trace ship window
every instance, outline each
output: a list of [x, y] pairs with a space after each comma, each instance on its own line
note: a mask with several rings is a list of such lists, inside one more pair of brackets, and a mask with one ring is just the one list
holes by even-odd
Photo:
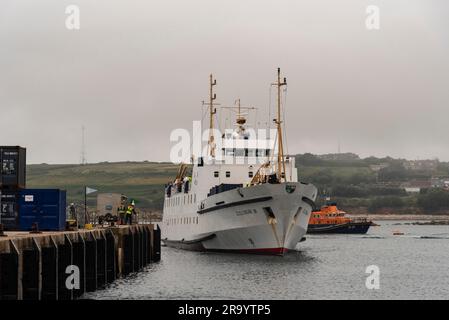
[[219, 172], [217, 171], [214, 172], [214, 177], [217, 177], [215, 178], [219, 177]]
[[235, 149], [235, 156], [240, 157], [244, 157], [245, 155], [245, 149]]
[[196, 203], [196, 194], [194, 194], [194, 203]]
[[255, 157], [256, 155], [256, 149], [247, 149], [248, 151], [248, 157]]
[[204, 166], [204, 162], [203, 157], [199, 157], [198, 160], [198, 167], [203, 167]]
[[226, 171], [226, 176], [228, 179], [231, 175], [230, 171]]
[[251, 178], [253, 177], [253, 172], [251, 171], [249, 172], [248, 173], [248, 177]]

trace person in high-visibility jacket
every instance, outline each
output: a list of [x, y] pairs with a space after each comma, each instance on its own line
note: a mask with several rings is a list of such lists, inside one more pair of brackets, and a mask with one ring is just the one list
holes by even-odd
[[122, 202], [120, 206], [119, 206], [117, 210], [120, 221], [120, 224], [124, 224], [125, 222], [125, 218], [126, 208], [125, 203]]
[[131, 225], [132, 223], [133, 215], [135, 214], [135, 210], [134, 205], [129, 205], [126, 211], [125, 219], [125, 223]]

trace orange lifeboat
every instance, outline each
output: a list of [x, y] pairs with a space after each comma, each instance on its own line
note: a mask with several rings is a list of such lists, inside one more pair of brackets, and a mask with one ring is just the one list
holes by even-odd
[[365, 234], [373, 222], [366, 219], [353, 219], [346, 216], [346, 213], [338, 208], [336, 203], [330, 203], [320, 208], [320, 210], [316, 210], [312, 212], [309, 222], [308, 231], [309, 234], [316, 233], [335, 233], [358, 234]]

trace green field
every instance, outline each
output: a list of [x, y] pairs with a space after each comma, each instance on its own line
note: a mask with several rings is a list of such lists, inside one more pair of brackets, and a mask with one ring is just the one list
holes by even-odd
[[[84, 186], [88, 186], [103, 192], [115, 192], [124, 194], [136, 200], [139, 207], [154, 209], [161, 208], [164, 194], [164, 185], [176, 176], [177, 166], [169, 163], [139, 162], [123, 162], [119, 163], [105, 163], [82, 165], [50, 165], [46, 164], [30, 165], [27, 168], [27, 188], [59, 188], [67, 190], [68, 198], [68, 202], [76, 202], [80, 203], [84, 201]], [[95, 205], [95, 194], [88, 197], [89, 206]]]

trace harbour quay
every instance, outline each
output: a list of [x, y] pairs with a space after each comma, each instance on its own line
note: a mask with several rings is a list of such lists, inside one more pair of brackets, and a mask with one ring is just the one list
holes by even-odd
[[150, 263], [155, 263], [160, 260], [161, 244], [160, 228], [153, 224], [136, 224], [134, 225], [122, 225], [72, 231], [44, 232], [35, 231], [29, 232], [20, 231], [0, 232], [0, 300], [71, 300], [81, 298], [84, 293], [91, 292], [104, 287], [118, 279], [140, 271]]

